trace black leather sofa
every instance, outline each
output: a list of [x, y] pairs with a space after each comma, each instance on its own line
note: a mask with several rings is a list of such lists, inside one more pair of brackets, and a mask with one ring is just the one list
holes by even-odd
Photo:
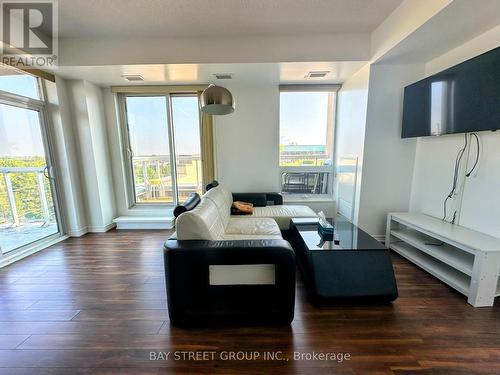
[[[286, 240], [259, 240], [213, 241], [194, 240], [182, 241], [171, 239], [166, 242], [164, 254], [169, 316], [172, 324], [179, 326], [203, 326], [217, 324], [290, 324], [294, 316], [296, 265], [294, 252]], [[275, 268], [275, 283], [270, 285], [210, 285], [210, 265], [256, 265], [258, 264], [273, 264]]]

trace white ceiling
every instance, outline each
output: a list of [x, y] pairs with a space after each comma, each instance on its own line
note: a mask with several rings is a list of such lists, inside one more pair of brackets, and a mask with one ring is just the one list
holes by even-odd
[[[399, 64], [416, 63], [425, 63], [487, 31], [500, 24], [500, 0], [482, 0], [478, 2], [467, 0], [455, 0], [406, 38], [377, 61], [379, 63], [395, 63]], [[445, 26], [447, 32], [442, 32]]]
[[281, 35], [293, 35], [323, 33], [355, 33], [372, 32], [403, 0], [141, 0], [59, 0], [59, 38], [82, 38], [97, 37], [105, 39], [136, 37], [187, 37]]
[[[238, 64], [165, 64], [143, 65], [118, 65], [74, 67], [58, 67], [54, 72], [62, 77], [72, 79], [84, 79], [101, 86], [129, 85], [133, 84], [123, 79], [122, 74], [141, 74], [146, 81], [137, 84], [175, 84], [195, 84], [218, 83], [222, 85], [226, 83], [251, 85], [265, 82], [277, 84], [282, 83], [296, 84], [301, 83], [321, 83], [325, 84], [340, 83], [360, 69], [367, 62], [357, 61], [355, 62], [328, 62], [310, 63], [306, 62], [294, 63], [260, 63]], [[325, 78], [315, 79], [305, 79], [306, 74], [312, 70], [331, 71]], [[233, 79], [229, 81], [225, 80], [215, 80], [214, 73], [233, 73]]]

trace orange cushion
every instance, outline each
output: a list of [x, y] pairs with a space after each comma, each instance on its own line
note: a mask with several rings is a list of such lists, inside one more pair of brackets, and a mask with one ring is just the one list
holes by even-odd
[[231, 213], [234, 215], [249, 215], [253, 214], [253, 204], [245, 202], [238, 201], [234, 201], [231, 208]]

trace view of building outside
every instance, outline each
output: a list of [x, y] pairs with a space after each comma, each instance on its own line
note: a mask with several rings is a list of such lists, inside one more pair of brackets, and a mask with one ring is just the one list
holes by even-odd
[[335, 113], [335, 92], [280, 92], [280, 167], [283, 193], [318, 194], [325, 194], [331, 191], [331, 187], [333, 172], [333, 133]]
[[332, 159], [333, 151], [334, 93], [324, 92], [281, 92], [280, 97], [280, 166], [323, 165]]

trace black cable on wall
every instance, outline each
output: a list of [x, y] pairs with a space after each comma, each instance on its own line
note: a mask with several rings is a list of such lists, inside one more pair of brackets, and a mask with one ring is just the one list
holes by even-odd
[[[454, 173], [453, 177], [452, 188], [450, 192], [446, 197], [443, 203], [443, 221], [445, 221], [448, 214], [447, 209], [447, 203], [449, 199], [451, 199], [456, 192], [458, 187], [458, 179], [460, 170], [460, 166], [464, 155], [468, 145], [469, 145], [468, 138], [469, 133], [464, 133], [464, 146], [458, 151], [457, 156], [455, 160]], [[480, 154], [480, 143], [478, 135], [475, 133], [470, 133], [470, 138], [474, 137], [477, 145], [476, 155], [474, 164], [470, 170], [465, 174], [466, 178], [470, 177], [473, 172], [477, 168], [479, 160]], [[453, 224], [455, 223], [457, 215], [457, 211], [455, 209], [451, 222]]]
[[[468, 145], [468, 133], [464, 133], [464, 139], [465, 143], [462, 149], [460, 149], [455, 160], [454, 175], [453, 177], [452, 188], [450, 192], [445, 199], [443, 203], [443, 207], [444, 215], [442, 220], [446, 222], [447, 212], [447, 201], [452, 198], [457, 189], [458, 178], [460, 165], [464, 154], [466, 149]], [[453, 216], [452, 223], [454, 223], [456, 218], [456, 210]]]

